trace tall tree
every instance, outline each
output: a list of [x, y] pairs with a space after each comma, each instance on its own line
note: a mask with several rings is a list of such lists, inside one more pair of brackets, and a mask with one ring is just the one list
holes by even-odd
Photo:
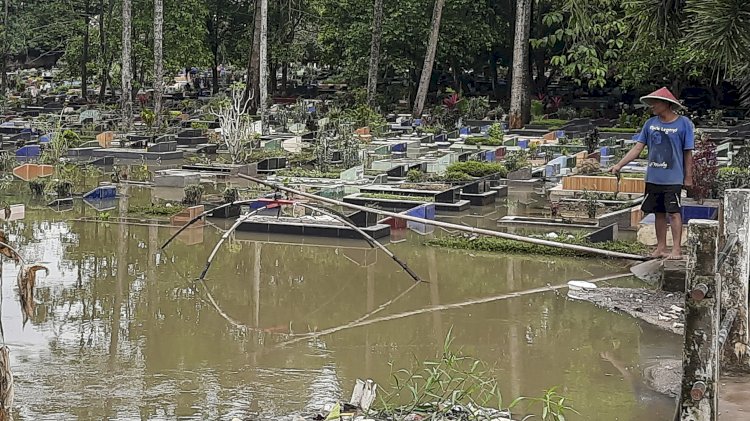
[[5, 96], [7, 92], [7, 68], [8, 56], [10, 52], [9, 37], [9, 4], [10, 0], [4, 0], [3, 25], [3, 31], [2, 50], [0, 54], [2, 54], [0, 66], [0, 71], [2, 71], [0, 86], [0, 95]]
[[378, 76], [380, 56], [380, 49], [382, 34], [383, 12], [383, 0], [374, 0], [372, 27], [372, 34], [370, 56], [367, 91], [367, 98], [368, 104], [372, 105], [377, 91]]
[[261, 24], [259, 54], [259, 99], [261, 122], [261, 128], [263, 136], [268, 134], [268, 48], [268, 0], [259, 0], [261, 4], [260, 15]]
[[122, 0], [122, 31], [121, 72], [122, 91], [121, 96], [121, 105], [123, 117], [123, 125], [127, 131], [132, 127], [133, 114], [132, 69], [132, 62], [131, 45], [132, 41], [131, 32], [132, 19], [131, 8], [131, 0]]
[[529, 119], [530, 114], [529, 83], [529, 72], [530, 24], [532, 11], [531, 6], [532, 0], [517, 0], [516, 18], [513, 57], [510, 114], [509, 122], [511, 128], [521, 128]]
[[81, 58], [81, 94], [83, 99], [86, 100], [88, 96], [88, 65], [89, 55], [90, 33], [89, 25], [90, 21], [90, 0], [85, 0], [84, 6], [83, 19], [84, 28], [82, 53]]
[[260, 61], [261, 25], [261, 14], [262, 0], [255, 0], [254, 20], [252, 46], [249, 59], [248, 74], [248, 84], [246, 88], [246, 93], [245, 98], [251, 98], [251, 110], [255, 112], [258, 108], [258, 102], [260, 87], [259, 88], [260, 78]]
[[442, 11], [446, 0], [436, 0], [434, 6], [431, 26], [428, 44], [419, 85], [414, 104], [413, 115], [420, 118], [423, 112], [425, 102], [431, 79], [432, 70], [437, 49]]
[[163, 25], [164, 21], [163, 10], [163, 0], [154, 0], [154, 111], [156, 119], [156, 128], [161, 127], [162, 119], [162, 98], [164, 90], [163, 48]]

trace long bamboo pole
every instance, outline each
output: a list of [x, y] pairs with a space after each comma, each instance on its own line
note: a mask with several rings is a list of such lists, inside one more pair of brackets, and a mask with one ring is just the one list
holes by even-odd
[[380, 214], [386, 216], [429, 225], [476, 234], [502, 238], [534, 244], [577, 251], [584, 253], [601, 255], [612, 258], [617, 258], [638, 261], [645, 261], [650, 259], [645, 256], [611, 251], [590, 247], [527, 237], [485, 229], [471, 227], [423, 218], [366, 207], [299, 191], [285, 186], [242, 174], [238, 177], [266, 186], [303, 197], [356, 210]]

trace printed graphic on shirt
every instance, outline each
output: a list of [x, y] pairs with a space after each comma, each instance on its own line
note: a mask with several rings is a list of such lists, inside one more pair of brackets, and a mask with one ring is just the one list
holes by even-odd
[[667, 130], [676, 132], [678, 129], [667, 129], [655, 126], [651, 126], [651, 143], [649, 146], [649, 166], [654, 168], [669, 169], [673, 168], [674, 164], [673, 161], [674, 157], [673, 150], [673, 145], [669, 137]]

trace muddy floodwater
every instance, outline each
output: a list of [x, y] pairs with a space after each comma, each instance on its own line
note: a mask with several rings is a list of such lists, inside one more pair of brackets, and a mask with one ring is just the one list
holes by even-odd
[[[623, 263], [603, 260], [496, 255], [431, 248], [422, 245], [424, 237], [411, 233], [394, 236], [404, 240], [387, 246], [428, 282], [417, 284], [383, 253], [370, 248], [364, 242], [292, 237], [268, 237], [237, 233], [224, 244], [203, 284], [194, 282], [226, 224], [217, 220], [203, 228], [188, 230], [163, 252], [159, 247], [175, 230], [154, 225], [117, 223], [115, 209], [107, 223], [76, 220], [100, 214], [78, 200], [71, 211], [59, 212], [42, 207], [27, 208], [24, 218], [4, 223], [5, 230], [24, 255], [49, 267], [49, 276], [38, 273], [36, 314], [24, 326], [15, 285], [17, 268], [6, 260], [2, 267], [2, 323], [16, 381], [15, 412], [19, 420], [194, 419], [268, 418], [307, 411], [340, 395], [348, 397], [357, 378], [371, 378], [388, 388], [390, 368], [412, 367], [414, 361], [435, 358], [451, 328], [457, 348], [492, 365], [507, 402], [518, 396], [542, 396], [543, 390], [555, 386], [581, 414], [568, 417], [573, 420], [668, 420], [673, 402], [642, 387], [637, 375], [660, 358], [677, 358], [681, 339], [587, 304], [566, 299], [565, 290], [507, 297], [508, 293], [627, 271]], [[151, 190], [131, 187], [119, 206], [150, 200]], [[322, 331], [329, 333], [311, 338], [305, 334]], [[497, 218], [508, 212], [499, 208]]]

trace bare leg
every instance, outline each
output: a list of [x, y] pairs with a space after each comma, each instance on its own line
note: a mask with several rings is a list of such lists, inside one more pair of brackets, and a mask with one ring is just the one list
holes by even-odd
[[670, 216], [671, 220], [671, 224], [670, 224], [673, 241], [673, 245], [671, 254], [669, 255], [669, 259], [679, 260], [682, 259], [681, 244], [682, 229], [683, 225], [682, 222], [681, 213], [671, 213]]
[[667, 257], [667, 244], [666, 240], [667, 226], [667, 213], [655, 213], [655, 227], [657, 242], [657, 246], [656, 250], [652, 253], [652, 257]]

